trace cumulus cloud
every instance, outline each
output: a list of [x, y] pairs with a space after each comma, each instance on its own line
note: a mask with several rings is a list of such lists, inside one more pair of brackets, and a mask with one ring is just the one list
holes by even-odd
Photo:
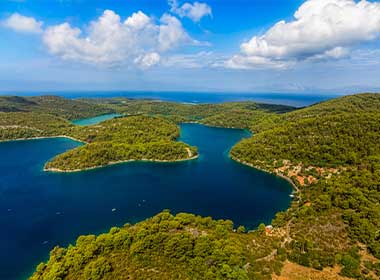
[[14, 13], [6, 19], [3, 23], [4, 26], [13, 30], [17, 32], [30, 33], [40, 33], [42, 32], [42, 28], [43, 22], [35, 20], [33, 17], [28, 17], [21, 15], [17, 13]]
[[179, 5], [177, 0], [169, 0], [169, 4], [171, 7], [171, 12], [176, 14], [180, 16], [181, 17], [187, 17], [191, 19], [191, 20], [195, 22], [199, 22], [203, 17], [208, 16], [212, 16], [212, 10], [210, 6], [205, 3], [194, 2], [193, 4], [185, 2], [182, 6]]
[[362, 0], [358, 2], [353, 0], [309, 0], [302, 4], [294, 15], [294, 20], [289, 22], [281, 21], [277, 23], [264, 34], [260, 36], [255, 36], [248, 41], [243, 43], [240, 48], [240, 53], [234, 56], [226, 62], [226, 67], [239, 68], [253, 68], [261, 66], [269, 67], [283, 68], [290, 64], [300, 61], [311, 60], [338, 59], [349, 55], [350, 49], [367, 42], [380, 38], [380, 3], [366, 1]]
[[190, 44], [197, 45], [199, 42], [191, 38], [184, 29], [180, 21], [172, 15], [164, 14], [158, 22], [140, 11], [133, 14], [123, 21], [119, 15], [110, 10], [106, 10], [96, 21], [91, 22], [85, 35], [81, 29], [73, 27], [68, 23], [48, 27], [43, 34], [43, 41], [51, 53], [67, 59], [97, 64], [108, 64], [133, 63], [142, 68], [147, 68], [159, 63], [161, 54], [185, 44]]
[[166, 14], [161, 17], [161, 24], [159, 27], [158, 39], [159, 47], [161, 50], [165, 51], [177, 46], [183, 42], [191, 42], [194, 44], [198, 44], [198, 41], [192, 40], [183, 28], [181, 23], [176, 17]]

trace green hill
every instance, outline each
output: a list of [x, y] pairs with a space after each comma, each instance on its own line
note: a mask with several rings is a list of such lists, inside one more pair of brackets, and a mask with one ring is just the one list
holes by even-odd
[[100, 104], [95, 104], [79, 100], [69, 99], [56, 96], [38, 96], [30, 97], [8, 96], [0, 96], [0, 112], [33, 112], [50, 114], [71, 120], [96, 116], [113, 112], [114, 111]]
[[364, 258], [368, 253], [380, 258], [380, 202], [380, 94], [360, 94], [336, 99], [274, 117], [265, 119], [253, 126], [253, 130], [258, 132], [250, 138], [240, 142], [230, 151], [231, 157], [245, 164], [290, 178], [300, 190], [297, 199], [286, 213], [280, 213], [273, 223], [280, 225], [289, 224], [291, 241], [287, 245], [287, 252], [289, 260], [319, 269], [338, 264], [343, 265], [342, 274], [359, 279], [376, 279], [380, 276], [379, 261], [376, 269], [368, 259]]
[[61, 135], [66, 134], [64, 133], [69, 130], [74, 126], [67, 120], [50, 114], [35, 112], [0, 112], [0, 141], [18, 139], [25, 138], [44, 137]]
[[96, 236], [92, 235], [79, 237], [75, 246], [70, 246], [66, 249], [56, 247], [51, 253], [49, 261], [39, 265], [31, 280], [54, 279], [145, 279], [155, 279], [159, 280], [172, 279], [182, 280], [189, 279], [237, 279], [241, 280], [256, 279], [271, 279], [271, 273], [279, 273], [281, 266], [281, 259], [285, 258], [282, 253], [269, 260], [264, 257], [275, 251], [280, 244], [281, 239], [268, 237], [263, 230], [253, 233], [244, 233], [244, 228], [240, 227], [234, 231], [232, 221], [218, 221], [189, 214], [179, 214], [175, 216], [165, 211], [143, 222], [133, 225], [126, 225], [121, 228], [112, 228], [109, 233]]
[[118, 118], [106, 121], [96, 125], [83, 127], [74, 127], [66, 132], [67, 135], [86, 142], [86, 144], [75, 149], [66, 152], [57, 156], [51, 161], [46, 164], [45, 169], [55, 171], [75, 171], [108, 165], [110, 164], [132, 160], [171, 161], [186, 160], [196, 157], [197, 153], [197, 149], [184, 143], [175, 141], [179, 136], [179, 127], [173, 123], [161, 118], [140, 116], [132, 116], [124, 118]]

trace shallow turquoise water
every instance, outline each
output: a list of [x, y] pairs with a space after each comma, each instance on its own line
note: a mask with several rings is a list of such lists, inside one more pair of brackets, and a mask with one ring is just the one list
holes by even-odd
[[72, 123], [77, 125], [82, 126], [93, 125], [101, 122], [106, 120], [113, 119], [113, 118], [121, 116], [120, 114], [104, 114], [106, 115], [102, 115], [90, 118], [75, 120], [72, 121]]
[[169, 163], [146, 163], [138, 162], [117, 165], [91, 171], [69, 174], [47, 173], [42, 171], [44, 163], [55, 155], [81, 144], [64, 138], [9, 142], [0, 144], [0, 279], [5, 280], [26, 278], [38, 263], [47, 259], [49, 251], [56, 245], [66, 246], [81, 234], [98, 233], [104, 231], [115, 225], [140, 221], [165, 209], [170, 209], [174, 212], [189, 212], [216, 218], [232, 219], [236, 225], [242, 224], [252, 229], [261, 222], [270, 222], [276, 212], [288, 208], [290, 201], [289, 195], [292, 190], [289, 183], [279, 178], [236, 163], [228, 158], [228, 150], [242, 138], [250, 136], [246, 131], [206, 127], [194, 124], [183, 124], [181, 128], [181, 140], [199, 147], [200, 158], [191, 162]]

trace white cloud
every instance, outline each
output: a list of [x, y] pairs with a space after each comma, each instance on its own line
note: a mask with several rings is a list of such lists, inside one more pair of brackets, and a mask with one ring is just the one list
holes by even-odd
[[123, 63], [124, 64], [135, 64], [142, 68], [147, 68], [160, 62], [161, 54], [185, 44], [193, 44], [197, 45], [199, 42], [190, 38], [184, 29], [180, 21], [172, 15], [164, 14], [157, 24], [152, 17], [151, 18], [140, 11], [131, 15], [126, 20], [122, 21], [119, 15], [110, 10], [106, 10], [96, 21], [91, 22], [86, 33], [79, 29], [72, 27], [69, 23], [65, 23], [47, 28], [43, 35], [43, 41], [51, 53], [66, 59], [74, 60], [89, 63], [110, 65]]
[[208, 16], [212, 16], [212, 10], [210, 6], [205, 3], [194, 2], [193, 4], [185, 2], [182, 6], [179, 6], [179, 5], [177, 0], [169, 0], [169, 4], [171, 7], [171, 12], [175, 13], [181, 17], [187, 17], [191, 19], [191, 20], [195, 22], [199, 22], [203, 17]]
[[142, 29], [146, 26], [150, 24], [151, 24], [151, 20], [150, 17], [149, 17], [142, 12], [140, 11], [136, 12], [138, 13], [133, 13], [132, 16], [128, 17], [125, 21], [124, 23], [128, 26], [135, 29]]
[[241, 52], [226, 62], [226, 67], [241, 68], [254, 68], [261, 65], [265, 66], [281, 67], [285, 64], [306, 60], [337, 59], [348, 55], [350, 48], [354, 48], [361, 44], [375, 40], [380, 38], [380, 3], [362, 0], [358, 2], [351, 0], [309, 0], [302, 4], [294, 15], [294, 20], [289, 22], [283, 21], [278, 22], [264, 34], [260, 36], [255, 36], [241, 45]]
[[223, 65], [228, 68], [235, 69], [263, 69], [268, 68], [281, 69], [285, 69], [292, 65], [293, 63], [285, 61], [274, 61], [269, 58], [260, 56], [252, 56], [234, 55], [233, 57], [226, 61]]
[[43, 22], [39, 21], [38, 21], [32, 17], [28, 17], [21, 15], [17, 13], [14, 13], [6, 19], [3, 23], [4, 26], [13, 30], [17, 32], [30, 33], [40, 33], [42, 32], [42, 28]]
[[159, 27], [159, 32], [158, 36], [159, 48], [164, 51], [165, 51], [178, 46], [178, 44], [185, 42], [191, 42], [197, 45], [197, 41], [191, 39], [183, 28], [181, 22], [175, 17], [164, 13], [160, 20], [161, 24]]
[[347, 57], [350, 55], [350, 51], [348, 48], [340, 47], [336, 47], [332, 49], [330, 49], [322, 53], [312, 56], [307, 59], [309, 61], [318, 61], [331, 60], [335, 60]]
[[152, 53], [150, 53], [139, 56], [134, 60], [134, 63], [140, 67], [142, 69], [147, 69], [159, 63], [161, 59], [160, 55], [158, 53], [154, 52]]

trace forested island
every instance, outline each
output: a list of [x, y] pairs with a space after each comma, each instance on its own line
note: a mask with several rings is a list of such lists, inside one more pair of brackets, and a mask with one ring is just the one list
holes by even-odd
[[[248, 102], [191, 105], [151, 100], [136, 100], [123, 98], [70, 100], [57, 97], [0, 97], [0, 140], [6, 140], [64, 135], [83, 141], [84, 145], [56, 157], [45, 167], [69, 170], [80, 170], [130, 159], [146, 159], [171, 160], [188, 159], [197, 154], [196, 148], [176, 141], [179, 134], [178, 122], [195, 122], [212, 126], [249, 129], [254, 135], [236, 144], [230, 152], [231, 158], [242, 163], [289, 179], [296, 188], [295, 198], [289, 210], [276, 214], [271, 226], [260, 225], [257, 230], [248, 233], [244, 227], [235, 227], [231, 221], [217, 221], [188, 214], [171, 215], [168, 210], [140, 223], [111, 229], [109, 233], [79, 237], [75, 245], [64, 248], [55, 248], [51, 253], [49, 261], [38, 266], [31, 279], [282, 279], [380, 279], [380, 94], [356, 94], [327, 101], [304, 108], [297, 108]], [[105, 113], [118, 113], [124, 116], [87, 127], [77, 127], [70, 120]], [[51, 100], [46, 111], [44, 98]]]

